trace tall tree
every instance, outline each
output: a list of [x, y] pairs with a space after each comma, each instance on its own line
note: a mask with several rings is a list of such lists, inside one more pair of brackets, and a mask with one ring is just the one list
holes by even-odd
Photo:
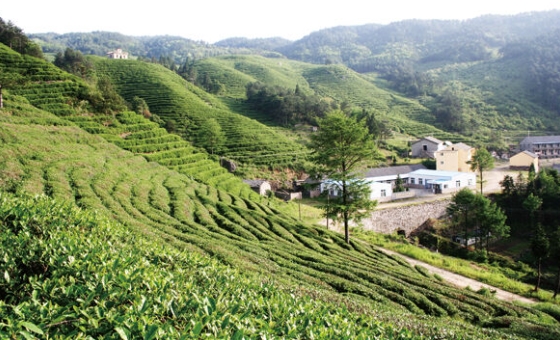
[[81, 52], [70, 49], [72, 48], [67, 48], [64, 53], [58, 52], [55, 57], [54, 64], [58, 67], [68, 72], [79, 76], [85, 78], [92, 72], [93, 66], [91, 62], [85, 58]]
[[523, 202], [523, 207], [527, 210], [529, 211], [530, 216], [531, 230], [535, 230], [535, 223], [537, 219], [538, 221], [538, 216], [536, 216], [538, 211], [541, 207], [543, 203], [542, 199], [538, 196], [537, 196], [532, 193], [531, 192]]
[[133, 111], [134, 111], [138, 114], [142, 115], [146, 118], [150, 118], [151, 117], [151, 113], [148, 105], [144, 99], [138, 96], [134, 96], [130, 102], [130, 105]]
[[471, 190], [464, 188], [455, 194], [447, 208], [447, 213], [451, 218], [453, 224], [464, 231], [464, 247], [468, 246], [469, 235], [472, 234], [472, 228], [475, 227], [479, 229], [477, 234], [479, 235], [481, 242], [485, 240], [485, 249], [487, 254], [491, 237], [492, 238], [509, 236], [510, 227], [506, 225], [506, 216], [502, 209], [498, 207], [495, 203], [481, 194], [474, 194]]
[[480, 193], [483, 194], [483, 182], [484, 184], [483, 176], [483, 172], [494, 167], [494, 159], [491, 155], [486, 148], [479, 148], [472, 157], [472, 158], [469, 162], [472, 171], [478, 171], [480, 178]]
[[31, 40], [24, 34], [22, 29], [18, 27], [10, 21], [6, 22], [0, 17], [0, 43], [2, 43], [14, 50], [22, 54], [24, 54], [39, 58], [43, 58], [43, 54], [41, 48]]
[[551, 255], [554, 261], [558, 265], [558, 269], [556, 277], [556, 285], [553, 297], [555, 300], [560, 290], [560, 227], [558, 227], [550, 237]]
[[351, 219], [358, 221], [374, 209], [378, 202], [370, 200], [369, 193], [369, 187], [365, 181], [358, 178], [358, 170], [364, 161], [373, 159], [376, 153], [376, 148], [373, 139], [365, 125], [348, 116], [343, 112], [339, 110], [330, 113], [323, 119], [319, 120], [319, 131], [311, 137], [311, 148], [313, 152], [313, 159], [318, 166], [316, 177], [329, 177], [330, 185], [336, 186], [340, 195], [330, 200], [328, 209], [344, 221], [345, 239], [349, 244], [349, 223]]
[[474, 210], [475, 194], [470, 190], [466, 188], [463, 188], [454, 195], [450, 204], [447, 206], [446, 211], [455, 226], [463, 230], [464, 246], [466, 247], [468, 246], [469, 232], [469, 228], [472, 223], [472, 214]]
[[204, 121], [201, 125], [199, 129], [197, 137], [199, 144], [212, 154], [216, 151], [219, 151], [223, 145], [225, 141], [225, 135], [216, 119], [211, 118]]
[[506, 223], [507, 218], [504, 212], [492, 201], [481, 194], [477, 194], [474, 201], [476, 222], [480, 230], [480, 236], [482, 242], [482, 236], [485, 240], [485, 248], [487, 256], [489, 252], [490, 238], [509, 237], [510, 227]]
[[542, 274], [542, 260], [546, 258], [549, 254], [550, 248], [550, 242], [543, 227], [539, 223], [531, 240], [531, 251], [536, 260], [537, 264], [537, 281], [534, 290], [538, 292], [540, 285]]

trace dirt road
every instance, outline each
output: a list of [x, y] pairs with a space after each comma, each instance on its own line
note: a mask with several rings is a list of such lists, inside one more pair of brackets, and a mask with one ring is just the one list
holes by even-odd
[[418, 265], [427, 269], [430, 273], [438, 275], [451, 284], [460, 288], [464, 288], [469, 287], [474, 290], [477, 291], [482, 288], [486, 288], [492, 291], [496, 291], [494, 296], [499, 299], [510, 302], [519, 302], [527, 304], [533, 304], [537, 301], [518, 295], [503, 290], [457, 274], [448, 271], [405, 256], [387, 249], [379, 248], [382, 251], [388, 254], [400, 256], [413, 266]]

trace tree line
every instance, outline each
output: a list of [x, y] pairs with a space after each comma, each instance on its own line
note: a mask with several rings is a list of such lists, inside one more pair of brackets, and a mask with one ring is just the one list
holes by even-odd
[[285, 126], [299, 124], [311, 124], [315, 125], [317, 118], [323, 118], [327, 112], [337, 108], [335, 104], [330, 104], [321, 97], [316, 95], [306, 95], [297, 85], [295, 89], [289, 89], [278, 86], [269, 85], [259, 82], [253, 82], [246, 85], [246, 102], [253, 108], [267, 115], [277, 123]]
[[7, 22], [0, 18], [0, 42], [9, 47], [15, 51], [21, 54], [29, 55], [34, 57], [43, 58], [43, 54], [41, 48], [25, 35], [22, 29], [18, 27], [10, 21]]
[[532, 167], [527, 178], [521, 174], [514, 178], [507, 174], [501, 183], [502, 193], [496, 197], [496, 202], [506, 213], [508, 222], [512, 227], [512, 232], [519, 236], [530, 239], [530, 247], [532, 258], [537, 271], [537, 277], [535, 287], [536, 292], [540, 287], [542, 274], [545, 269], [557, 269], [554, 287], [554, 298], [560, 290], [560, 214], [558, 210], [558, 202], [560, 202], [560, 175], [557, 170], [549, 168], [543, 169], [537, 174]]

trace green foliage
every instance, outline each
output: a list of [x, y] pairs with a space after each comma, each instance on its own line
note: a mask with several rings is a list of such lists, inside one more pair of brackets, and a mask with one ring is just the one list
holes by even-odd
[[43, 197], [25, 198], [0, 194], [1, 257], [0, 270], [4, 275], [0, 283], [0, 336], [5, 337], [35, 336], [84, 338], [88, 337], [157, 338], [200, 337], [251, 337], [255, 335], [277, 337], [303, 336], [334, 337], [341, 333], [356, 338], [365, 338], [373, 335], [400, 338], [399, 330], [390, 325], [383, 325], [369, 317], [350, 314], [347, 309], [326, 304], [318, 306], [308, 298], [298, 297], [279, 290], [274, 284], [246, 278], [235, 271], [214, 261], [196, 254], [179, 253], [169, 247], [152, 244], [122, 226], [110, 222], [100, 215]]
[[496, 204], [481, 194], [474, 194], [471, 190], [464, 188], [454, 195], [451, 202], [446, 209], [449, 216], [456, 231], [462, 230], [461, 235], [466, 249], [469, 238], [477, 238], [481, 244], [484, 239], [486, 242], [486, 257], [488, 254], [489, 240], [492, 238], [508, 237], [510, 229], [506, 224], [506, 216], [502, 209]]
[[486, 148], [478, 148], [472, 158], [469, 162], [471, 170], [476, 172], [478, 171], [480, 179], [479, 178], [480, 184], [480, 194], [484, 193], [483, 192], [483, 182], [484, 184], [483, 175], [483, 171], [491, 169], [494, 167], [494, 159], [490, 153]]
[[198, 145], [197, 132], [207, 119], [215, 119], [226, 137], [220, 153], [240, 164], [252, 164], [274, 168], [289, 167], [293, 162], [294, 157], [305, 159], [309, 151], [279, 132], [256, 121], [232, 112], [220, 102], [217, 98], [190, 84], [176, 74], [157, 65], [142, 62], [127, 60], [117, 60], [95, 59], [96, 72], [100, 75], [111, 77], [116, 89], [127, 101], [131, 101], [134, 97], [141, 97], [149, 107], [151, 113], [156, 115], [166, 122], [165, 127], [173, 132]]
[[5, 45], [14, 50], [20, 53], [38, 58], [43, 58], [43, 54], [39, 46], [36, 44], [23, 33], [23, 30], [15, 25], [10, 21], [6, 22], [0, 17], [0, 43]]
[[[195, 149], [177, 136], [168, 135], [159, 126], [132, 112], [101, 115], [54, 116], [31, 105], [38, 102], [30, 93], [13, 94], [11, 90], [7, 109], [0, 112], [0, 187], [67, 200], [69, 209], [79, 206], [93, 217], [78, 224], [72, 212], [55, 204], [63, 212], [39, 213], [32, 210], [50, 204], [28, 199], [29, 212], [10, 220], [11, 225], [30, 229], [16, 234], [2, 231], [0, 239], [29, 244], [32, 250], [2, 248], [0, 284], [4, 287], [17, 278], [22, 286], [6, 288], [7, 294], [21, 299], [0, 303], [0, 331], [3, 337], [38, 336], [56, 338], [120, 337], [137, 338], [177, 337], [250, 338], [313, 338], [413, 338], [417, 337], [484, 338], [517, 337], [532, 327], [547, 330], [542, 334], [554, 334], [559, 327], [540, 312], [462, 291], [422, 275], [400, 258], [383, 254], [370, 244], [355, 240], [347, 243], [343, 236], [284, 213], [290, 203], [244, 196], [239, 189], [226, 189], [231, 173], [225, 177], [213, 161], [200, 159]], [[497, 320], [507, 316], [522, 326], [492, 331], [479, 327], [481, 320]], [[207, 100], [203, 106], [222, 105], [217, 99], [193, 87], [192, 92]], [[56, 230], [43, 237], [41, 225], [53, 226]], [[21, 264], [22, 272], [5, 266], [5, 261]], [[1, 53], [2, 60], [19, 60], [13, 53]], [[113, 76], [120, 77], [128, 61], [123, 61]], [[50, 75], [69, 76], [54, 69], [45, 68]], [[94, 222], [89, 230], [74, 226]], [[41, 224], [37, 230], [32, 217], [36, 215]], [[126, 86], [125, 76], [114, 87]], [[41, 99], [49, 91], [38, 91]], [[148, 162], [152, 157], [163, 164]], [[141, 153], [136, 155], [121, 148]], [[85, 131], [101, 133], [94, 136]], [[179, 86], [189, 85], [179, 80]]]
[[204, 147], [209, 153], [214, 154], [214, 152], [219, 152], [225, 141], [225, 136], [219, 124], [215, 119], [211, 118], [201, 123], [197, 138], [198, 140], [198, 144]]
[[[101, 249], [97, 254], [116, 254], [114, 260], [102, 262], [103, 269], [77, 267], [80, 273], [84, 271], [86, 288], [71, 290], [68, 300], [87, 315], [71, 312], [70, 316], [79, 325], [96, 322], [105, 328], [86, 327], [78, 332], [95, 331], [117, 332], [116, 328], [122, 328], [123, 334], [145, 334], [146, 328], [131, 328], [125, 320], [138, 320], [138, 325], [144, 324], [121, 298], [140, 305], [142, 300], [163, 302], [143, 313], [147, 325], [155, 324], [162, 329], [170, 325], [183, 332], [190, 332], [195, 324], [184, 324], [185, 320], [199, 320], [202, 325], [201, 333], [220, 334], [221, 328], [204, 327], [210, 321], [183, 306], [194, 301], [189, 293], [196, 289], [201, 301], [206, 297], [220, 301], [213, 292], [223, 292], [226, 286], [232, 289], [232, 301], [245, 301], [256, 307], [261, 299], [256, 295], [262, 280], [248, 282], [228, 274], [232, 281], [221, 281], [220, 274], [196, 264], [205, 274], [190, 271], [173, 274], [182, 267], [176, 262], [168, 267], [160, 260], [144, 275], [126, 276], [147, 263], [133, 253], [149, 250], [153, 241], [158, 240], [193, 255], [197, 253], [207, 254], [245, 273], [254, 273], [260, 278], [273, 275], [279, 290], [293, 293], [296, 298], [306, 295], [314, 297], [313, 305], [332, 311], [331, 303], [352, 309], [344, 314], [347, 321], [364, 314], [376, 315], [384, 326], [413, 335], [437, 336], [450, 331], [454, 334], [476, 334], [477, 338], [491, 338], [493, 334], [459, 320], [480, 320], [502, 313], [474, 294], [465, 301], [464, 294], [451, 287], [438, 286], [399, 259], [384, 255], [368, 244], [354, 241], [347, 244], [342, 236], [319, 227], [310, 226], [280, 212], [273, 202], [269, 205], [246, 199], [203, 185], [177, 173], [125, 152], [95, 136], [91, 136], [74, 127], [28, 125], [22, 117], [18, 125], [2, 124], [0, 131], [3, 140], [11, 142], [0, 150], [0, 159], [9, 160], [0, 170], [0, 186], [14, 174], [22, 190], [47, 191], [55, 197], [65, 197], [85, 208], [92, 208], [126, 225], [128, 232], [119, 242], [102, 242], [103, 247], [114, 247], [141, 237], [131, 237], [131, 230], [147, 235], [150, 242], [131, 245], [130, 251]], [[46, 334], [51, 324], [67, 320], [54, 312], [38, 319], [11, 317], [10, 331], [19, 332], [20, 321], [33, 323]], [[102, 275], [107, 275], [109, 289], [124, 289], [107, 293], [115, 303], [92, 306], [87, 298], [95, 291], [96, 296], [105, 296], [99, 284]], [[169, 285], [169, 295], [163, 290], [153, 293], [145, 290], [158, 287], [161, 275], [172, 275], [174, 284], [186, 287]], [[251, 334], [252, 317], [247, 314], [242, 325], [233, 322], [245, 334]], [[301, 321], [301, 315], [282, 308], [275, 320], [289, 320], [289, 314]], [[84, 233], [77, 234], [85, 239], [84, 245], [93, 249], [95, 232]], [[354, 332], [370, 332], [369, 326], [352, 326], [351, 337], [359, 338]], [[117, 119], [132, 121], [143, 118], [130, 112]], [[52, 249], [62, 251], [65, 240], [57, 238]], [[284, 299], [264, 298], [261, 301], [279, 301], [278, 306], [290, 306]], [[57, 300], [50, 304], [41, 299], [37, 308], [52, 308]], [[331, 321], [329, 331], [337, 334], [343, 329]], [[57, 326], [65, 333], [75, 323], [68, 322]], [[161, 257], [168, 251], [156, 246], [154, 253]], [[99, 320], [95, 310], [103, 311], [109, 318]], [[235, 315], [244, 315], [248, 309], [239, 309], [239, 314], [230, 311], [232, 322]], [[213, 313], [220, 325], [226, 314]], [[103, 274], [94, 279], [86, 275], [91, 272]], [[297, 334], [304, 334], [301, 328], [289, 326]], [[75, 262], [88, 266], [88, 261], [77, 262], [80, 257], [74, 254]], [[254, 329], [269, 329], [267, 325], [259, 323]], [[48, 292], [55, 291], [53, 284], [48, 283]], [[447, 319], [444, 315], [456, 315], [459, 319]], [[76, 254], [92, 254], [88, 251], [77, 250]], [[114, 261], [117, 274], [110, 274]], [[245, 295], [234, 288], [240, 286], [245, 290]], [[61, 307], [60, 313], [69, 313], [67, 308]], [[112, 228], [109, 235], [119, 236]], [[203, 276], [202, 281], [188, 281]], [[32, 169], [49, 169], [37, 173]], [[422, 314], [437, 316], [426, 319]], [[274, 325], [285, 324], [289, 321], [280, 321]], [[75, 295], [84, 290], [84, 296]]]
[[327, 178], [329, 182], [327, 190], [327, 196], [332, 189], [341, 193], [326, 205], [328, 215], [340, 216], [344, 223], [346, 243], [349, 243], [349, 220], [358, 221], [367, 215], [375, 206], [377, 202], [370, 199], [370, 191], [368, 183], [358, 178], [356, 172], [364, 162], [373, 159], [376, 149], [372, 137], [364, 124], [346, 116], [342, 111], [333, 111], [323, 119], [319, 120], [319, 131], [311, 137], [311, 147], [314, 151], [314, 161], [319, 167], [316, 174], [317, 178]]
[[296, 86], [295, 90], [291, 90], [279, 87], [267, 86], [261, 83], [250, 83], [247, 87], [247, 101], [251, 107], [268, 115], [277, 123], [285, 126], [299, 124], [315, 124], [317, 118], [322, 118], [329, 109], [331, 107], [318, 96], [307, 96]]
[[77, 51], [67, 48], [64, 53], [60, 52], [55, 55], [54, 65], [68, 72], [84, 78], [84, 79], [91, 75], [92, 67], [91, 63], [85, 58], [81, 52]]

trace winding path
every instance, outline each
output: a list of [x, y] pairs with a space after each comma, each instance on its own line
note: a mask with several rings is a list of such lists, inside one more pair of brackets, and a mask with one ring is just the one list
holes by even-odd
[[499, 299], [510, 302], [519, 302], [527, 304], [535, 304], [537, 301], [494, 287], [452, 272], [436, 267], [415, 259], [411, 258], [390, 250], [382, 248], [378, 248], [382, 251], [390, 255], [398, 255], [404, 259], [413, 266], [417, 265], [422, 266], [427, 269], [430, 273], [439, 275], [441, 277], [446, 281], [460, 288], [464, 288], [469, 287], [476, 291], [482, 288], [486, 288], [492, 291], [496, 291], [494, 296]]

